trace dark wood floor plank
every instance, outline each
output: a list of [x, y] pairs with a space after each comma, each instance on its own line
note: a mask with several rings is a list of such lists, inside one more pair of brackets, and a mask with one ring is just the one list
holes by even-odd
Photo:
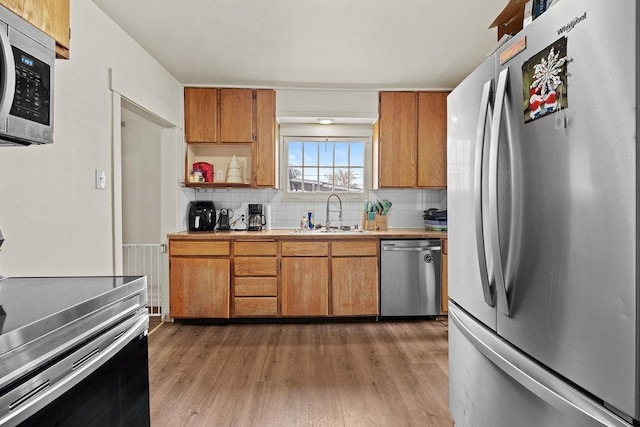
[[447, 325], [439, 321], [411, 321], [407, 322], [377, 322], [205, 325], [164, 324], [152, 333], [149, 340], [152, 425], [156, 427], [167, 426], [363, 426], [414, 425], [440, 427], [451, 427], [453, 423], [448, 413], [447, 378]]

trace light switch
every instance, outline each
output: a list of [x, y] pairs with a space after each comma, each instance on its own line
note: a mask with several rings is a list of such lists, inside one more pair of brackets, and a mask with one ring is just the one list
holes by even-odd
[[102, 190], [106, 189], [106, 175], [105, 171], [97, 169], [95, 169], [95, 188], [98, 189], [102, 189]]

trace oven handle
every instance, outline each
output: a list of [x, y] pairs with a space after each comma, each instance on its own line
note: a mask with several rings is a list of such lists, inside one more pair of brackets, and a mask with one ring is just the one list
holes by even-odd
[[[127, 345], [131, 341], [141, 334], [146, 334], [148, 327], [148, 315], [145, 313], [130, 320], [135, 322], [124, 333], [120, 333], [114, 336], [109, 332], [98, 339], [102, 341], [114, 340], [101, 351], [93, 351], [90, 357], [77, 359], [77, 352], [58, 363], [63, 366], [63, 370], [67, 367], [69, 359], [74, 360], [73, 365], [74, 367], [68, 375], [54, 382], [47, 380], [42, 382], [48, 382], [46, 387], [40, 387], [37, 392], [27, 392], [24, 398], [18, 398], [12, 408], [11, 412], [4, 418], [0, 419], [0, 426], [10, 421], [11, 425], [21, 423], [75, 386], [106, 363], [110, 359]], [[89, 342], [84, 348], [93, 344]]]
[[2, 66], [4, 70], [0, 91], [0, 124], [8, 118], [11, 107], [13, 103], [16, 83], [15, 82], [15, 62], [10, 42], [8, 36], [2, 31], [0, 31], [0, 40], [2, 56]]

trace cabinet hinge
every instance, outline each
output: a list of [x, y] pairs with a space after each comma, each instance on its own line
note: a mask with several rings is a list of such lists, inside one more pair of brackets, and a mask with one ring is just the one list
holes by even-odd
[[71, 40], [71, 28], [69, 28], [69, 40]]

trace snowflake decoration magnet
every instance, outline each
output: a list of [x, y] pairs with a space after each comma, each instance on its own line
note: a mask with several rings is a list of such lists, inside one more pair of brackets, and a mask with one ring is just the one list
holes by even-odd
[[566, 78], [567, 80], [567, 38], [563, 37], [526, 61], [522, 66], [523, 84], [523, 96], [524, 118], [525, 123], [535, 120], [568, 107]]

